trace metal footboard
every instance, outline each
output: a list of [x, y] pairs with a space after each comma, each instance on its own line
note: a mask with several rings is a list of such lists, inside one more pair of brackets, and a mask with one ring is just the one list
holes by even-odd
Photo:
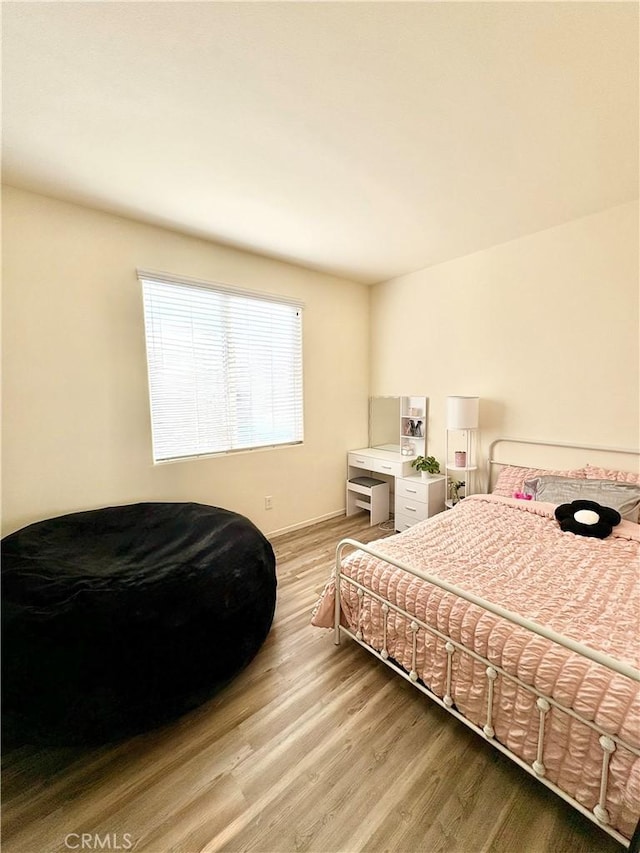
[[[502, 618], [564, 647], [569, 650], [640, 684], [640, 672], [632, 666], [573, 640], [430, 574], [425, 573], [379, 552], [374, 548], [349, 538], [340, 541], [336, 549], [334, 633], [334, 642], [339, 645], [341, 634], [347, 635], [389, 666], [423, 693], [469, 727], [486, 738], [495, 747], [626, 847], [631, 843], [609, 824], [609, 816], [606, 807], [610, 760], [616, 749], [624, 749], [640, 758], [640, 750], [620, 737], [609, 732], [494, 663], [433, 627], [342, 572], [342, 552], [348, 547], [356, 548], [384, 562], [483, 608]], [[553, 708], [575, 719], [598, 734], [602, 755], [599, 799], [592, 812], [545, 777], [545, 730], [547, 714]], [[495, 739], [493, 721], [495, 684], [498, 677], [510, 681], [535, 696], [539, 716], [536, 759], [530, 764]], [[486, 715], [484, 725], [478, 726], [454, 707], [453, 660], [455, 654], [465, 654], [484, 664]], [[416, 667], [417, 633], [421, 630], [441, 639], [446, 661], [446, 687], [442, 698], [420, 683]], [[404, 616], [412, 633], [412, 668], [408, 671], [391, 662], [387, 646], [387, 620], [391, 611]], [[383, 621], [383, 647], [378, 651], [365, 641], [361, 629], [361, 616], [366, 595], [380, 603]], [[358, 598], [357, 627], [355, 632], [340, 624], [341, 604], [340, 588], [345, 582], [356, 589]]]

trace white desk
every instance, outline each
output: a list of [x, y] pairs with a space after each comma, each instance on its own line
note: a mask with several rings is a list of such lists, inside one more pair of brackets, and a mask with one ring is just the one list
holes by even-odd
[[[373, 474], [389, 483], [390, 490], [394, 496], [396, 530], [403, 530], [417, 522], [444, 510], [445, 476], [434, 476], [424, 481], [415, 471], [411, 464], [415, 457], [405, 456], [400, 453], [373, 448], [363, 448], [348, 452], [348, 470], [347, 479], [354, 477]], [[347, 516], [359, 511], [354, 502], [347, 501]]]
[[408, 476], [416, 472], [411, 465], [415, 457], [409, 456], [404, 456], [400, 453], [376, 448], [364, 448], [348, 452], [348, 478], [366, 474], [367, 472], [385, 475], [384, 479], [389, 479], [390, 484], [393, 488], [393, 480], [397, 477]]
[[[404, 456], [400, 453], [376, 448], [364, 448], [348, 452], [348, 466], [347, 481], [354, 477], [375, 475], [379, 479], [386, 481], [389, 485], [389, 491], [391, 495], [395, 494], [395, 479], [408, 476], [415, 471], [410, 464], [415, 457]], [[358, 511], [359, 507], [356, 501], [349, 498], [349, 488], [347, 488], [346, 515], [351, 515]], [[385, 517], [388, 518], [388, 507]]]

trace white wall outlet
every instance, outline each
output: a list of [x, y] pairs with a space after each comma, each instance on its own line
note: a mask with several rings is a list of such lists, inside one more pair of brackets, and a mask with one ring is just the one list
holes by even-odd
[[273, 505], [273, 500], [272, 496], [265, 496], [264, 500], [264, 504], [265, 510], [269, 510], [272, 509]]

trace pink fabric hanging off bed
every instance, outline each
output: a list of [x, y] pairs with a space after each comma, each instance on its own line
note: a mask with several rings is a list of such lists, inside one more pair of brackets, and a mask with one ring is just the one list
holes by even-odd
[[[640, 525], [625, 520], [603, 541], [560, 531], [552, 504], [478, 494], [462, 501], [455, 509], [374, 544], [375, 549], [417, 569], [436, 576], [584, 644], [638, 668], [640, 653], [638, 630], [640, 607]], [[640, 685], [460, 598], [360, 551], [355, 551], [343, 561], [344, 573], [562, 704], [640, 749]], [[548, 716], [544, 761], [547, 778], [590, 810], [598, 803], [602, 754], [598, 733], [552, 708]], [[493, 720], [495, 738], [530, 765], [536, 758], [539, 714], [532, 693], [501, 677], [496, 681]], [[630, 838], [640, 813], [640, 759], [621, 746], [611, 756], [607, 804], [611, 826]], [[465, 654], [454, 654], [455, 686], [452, 698], [458, 710], [479, 726], [485, 722], [486, 708], [484, 665]], [[348, 583], [341, 584], [341, 621], [355, 632], [359, 626], [365, 642], [380, 651], [383, 647], [383, 617], [380, 603], [365, 594], [358, 627], [358, 590]], [[444, 641], [418, 631], [416, 670], [420, 679], [441, 698], [446, 691], [446, 657]], [[407, 670], [412, 668], [413, 634], [406, 618], [391, 611], [388, 617], [386, 647], [390, 657]], [[314, 612], [313, 625], [333, 628], [335, 585], [330, 579]]]

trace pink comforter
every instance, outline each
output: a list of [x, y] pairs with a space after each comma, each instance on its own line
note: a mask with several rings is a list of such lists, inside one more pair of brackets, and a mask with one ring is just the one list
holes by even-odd
[[[597, 540], [562, 532], [553, 515], [554, 505], [486, 495], [469, 496], [454, 509], [395, 536], [375, 542], [372, 547], [422, 571], [427, 572], [638, 668], [640, 660], [639, 638], [640, 600], [639, 566], [640, 526], [624, 520], [607, 540]], [[356, 580], [466, 646], [635, 747], [640, 747], [640, 692], [638, 684], [411, 575], [394, 568], [358, 550], [344, 559], [344, 571]], [[547, 716], [544, 758], [546, 777], [590, 810], [598, 803], [602, 754], [597, 733], [553, 708]], [[536, 758], [539, 716], [533, 695], [507, 679], [496, 679], [493, 723], [496, 738], [530, 765]], [[620, 745], [611, 757], [607, 804], [611, 825], [630, 838], [640, 813], [640, 759]], [[453, 699], [458, 710], [479, 726], [486, 719], [485, 665], [457, 652], [454, 656]], [[446, 656], [442, 641], [418, 631], [417, 674], [441, 698], [446, 690]], [[409, 671], [412, 661], [412, 634], [405, 618], [392, 612], [388, 616], [387, 647], [390, 656]], [[366, 642], [379, 651], [383, 646], [383, 623], [380, 605], [365, 595], [359, 627]], [[327, 585], [313, 616], [314, 626], [333, 627], [335, 588], [333, 579]], [[354, 586], [342, 584], [342, 622], [356, 631], [358, 600]]]

